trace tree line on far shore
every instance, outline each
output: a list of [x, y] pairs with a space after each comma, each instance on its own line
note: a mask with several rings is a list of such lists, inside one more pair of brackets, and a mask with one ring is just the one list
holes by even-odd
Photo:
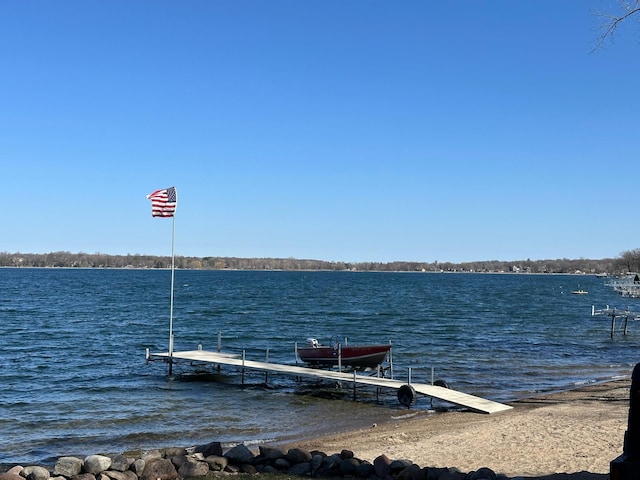
[[[527, 273], [562, 273], [605, 274], [614, 275], [640, 271], [640, 248], [623, 252], [618, 258], [592, 259], [573, 259], [501, 261], [497, 260], [457, 263], [436, 261], [432, 262], [399, 261], [387, 262], [336, 262], [319, 260], [287, 258], [190, 257], [177, 255], [174, 260], [176, 269], [211, 270], [279, 270], [371, 271], [434, 272]], [[118, 255], [59, 252], [53, 252], [44, 254], [0, 252], [0, 267], [87, 268], [144, 268], [163, 269], [171, 267], [171, 257], [136, 254]]]

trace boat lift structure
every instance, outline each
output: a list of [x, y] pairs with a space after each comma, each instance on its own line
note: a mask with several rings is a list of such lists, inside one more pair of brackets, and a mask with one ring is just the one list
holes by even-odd
[[636, 312], [632, 311], [627, 308], [626, 310], [616, 309], [615, 307], [611, 308], [607, 305], [605, 309], [596, 310], [594, 305], [592, 308], [592, 316], [606, 316], [611, 317], [611, 339], [614, 335], [616, 318], [624, 318], [623, 335], [627, 335], [628, 331], [628, 324], [629, 320], [640, 320], [640, 312]]
[[189, 361], [192, 365], [201, 364], [223, 365], [235, 367], [241, 370], [243, 381], [246, 370], [250, 370], [289, 375], [297, 377], [307, 377], [353, 383], [354, 397], [357, 385], [366, 385], [378, 388], [387, 388], [397, 390], [399, 402], [408, 407], [415, 399], [417, 393], [432, 397], [482, 413], [495, 413], [511, 409], [513, 407], [450, 389], [443, 386], [417, 383], [411, 383], [410, 372], [408, 382], [374, 376], [363, 375], [355, 370], [349, 372], [329, 370], [292, 365], [272, 363], [267, 360], [263, 362], [247, 360], [244, 350], [242, 356], [231, 354], [203, 350], [200, 345], [197, 350], [159, 353], [151, 353], [147, 348], [146, 357], [147, 361], [161, 360], [171, 364], [177, 361]]
[[605, 285], [612, 287], [619, 294], [624, 297], [635, 298], [640, 298], [640, 275], [636, 273], [634, 274], [630, 274], [609, 280]]

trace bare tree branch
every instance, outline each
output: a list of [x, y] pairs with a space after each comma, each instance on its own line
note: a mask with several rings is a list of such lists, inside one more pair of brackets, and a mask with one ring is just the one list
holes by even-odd
[[603, 33], [601, 35], [598, 39], [592, 51], [593, 52], [600, 48], [607, 39], [612, 40], [619, 25], [631, 17], [640, 13], [640, 0], [636, 0], [635, 2], [620, 1], [620, 8], [623, 14], [617, 15], [602, 13], [595, 14], [605, 19], [601, 29]]

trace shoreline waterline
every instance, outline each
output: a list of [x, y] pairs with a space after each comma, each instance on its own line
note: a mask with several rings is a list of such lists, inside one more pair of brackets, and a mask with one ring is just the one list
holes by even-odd
[[[336, 425], [335, 431], [318, 435], [311, 434], [300, 437], [246, 445], [250, 450], [257, 451], [259, 446], [275, 447], [284, 449], [295, 448], [323, 451], [329, 453], [351, 450], [358, 459], [372, 462], [377, 456], [385, 455], [390, 458], [405, 459], [424, 467], [451, 467], [465, 472], [487, 467], [508, 476], [551, 479], [553, 474], [572, 473], [578, 478], [592, 478], [578, 474], [606, 474], [609, 462], [621, 454], [628, 410], [630, 377], [614, 381], [588, 385], [565, 391], [525, 399], [513, 403], [514, 410], [488, 415], [466, 411], [430, 412], [407, 410], [407, 414], [397, 418], [389, 417], [367, 425], [345, 429]], [[507, 458], [495, 455], [494, 449], [501, 448], [501, 441], [491, 449], [490, 442], [478, 442], [473, 439], [479, 434], [498, 442], [500, 435], [510, 435], [509, 446], [511, 454], [522, 454], [521, 458]], [[460, 456], [460, 443], [471, 442], [475, 447], [466, 450], [466, 455]], [[604, 444], [596, 438], [590, 438], [582, 432], [609, 438], [608, 444]], [[191, 448], [195, 445], [165, 445], [157, 448]], [[0, 472], [6, 471], [16, 464], [0, 464]], [[86, 452], [78, 458], [107, 452]], [[561, 431], [567, 438], [557, 438], [554, 430]], [[37, 464], [51, 469], [54, 464]], [[128, 452], [108, 452], [110, 456]], [[232, 448], [235, 444], [224, 445], [225, 450]], [[147, 450], [133, 448], [128, 450], [140, 452]], [[547, 444], [559, 441], [564, 448], [558, 448], [557, 443]], [[589, 463], [591, 469], [582, 468]], [[218, 441], [212, 437], [209, 442]]]

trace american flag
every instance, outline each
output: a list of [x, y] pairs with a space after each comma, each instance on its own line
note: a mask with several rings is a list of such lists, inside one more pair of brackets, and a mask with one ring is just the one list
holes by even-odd
[[151, 200], [152, 204], [152, 217], [173, 217], [175, 213], [177, 204], [177, 192], [174, 186], [169, 188], [157, 190], [147, 196], [147, 198]]

